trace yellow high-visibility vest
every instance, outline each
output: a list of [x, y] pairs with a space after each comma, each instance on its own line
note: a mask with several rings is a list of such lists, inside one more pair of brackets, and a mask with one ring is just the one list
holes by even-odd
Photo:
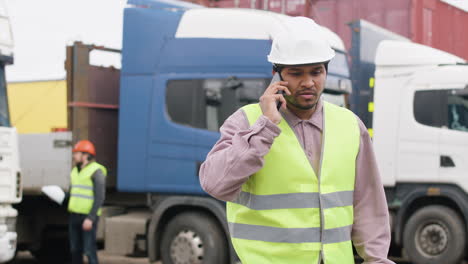
[[[96, 170], [100, 169], [105, 176], [107, 176], [107, 171], [105, 167], [95, 161], [84, 167], [79, 173], [77, 167], [73, 168], [71, 175], [71, 181], [70, 198], [68, 206], [68, 211], [70, 212], [82, 214], [89, 214], [92, 208], [94, 201], [94, 194], [92, 176], [96, 171]], [[97, 213], [98, 217], [101, 213], [101, 209], [100, 208]]]
[[[306, 264], [319, 263], [321, 258], [325, 264], [354, 264], [354, 259], [351, 238], [351, 233], [353, 222], [353, 196], [355, 181], [355, 163], [359, 151], [360, 131], [356, 116], [349, 110], [324, 102], [324, 121], [322, 141], [322, 149], [319, 176], [316, 175], [294, 132], [284, 119], [278, 124], [282, 132], [274, 141], [269, 152], [264, 158], [264, 166], [243, 185], [241, 193], [235, 201], [227, 203], [227, 217], [232, 243], [243, 264]], [[262, 114], [259, 104], [243, 106], [250, 125], [253, 125]]]

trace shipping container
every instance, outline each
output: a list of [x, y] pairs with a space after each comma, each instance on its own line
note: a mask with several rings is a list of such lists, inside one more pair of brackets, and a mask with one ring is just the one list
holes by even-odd
[[72, 142], [76, 142], [81, 139], [87, 139], [91, 141], [99, 151], [95, 158], [108, 169], [108, 176], [106, 180], [107, 187], [114, 188], [116, 183], [117, 157], [118, 117], [120, 69], [112, 67], [106, 67], [91, 65], [90, 60], [93, 51], [100, 51], [106, 53], [115, 53], [120, 56], [119, 50], [89, 45], [85, 45], [80, 42], [76, 42], [75, 45], [67, 47], [67, 59], [65, 65], [67, 74], [68, 129], [73, 132]]
[[468, 28], [468, 12], [460, 8], [440, 0], [388, 0], [384, 1], [366, 0], [274, 0], [223, 0], [215, 1], [189, 1], [200, 3], [212, 7], [230, 8], [234, 7], [263, 9], [287, 14], [293, 16], [305, 16], [313, 18], [320, 24], [330, 29], [339, 35], [344, 41], [347, 49], [351, 49], [351, 31], [348, 24], [359, 19], [363, 19], [408, 38], [412, 41], [440, 49], [464, 58], [468, 60]]
[[47, 133], [59, 130], [66, 129], [67, 125], [67, 112], [66, 80], [50, 80], [48, 81], [39, 81], [17, 82], [8, 83], [7, 89], [9, 102], [9, 109], [11, 117], [11, 122], [20, 134], [39, 133]]

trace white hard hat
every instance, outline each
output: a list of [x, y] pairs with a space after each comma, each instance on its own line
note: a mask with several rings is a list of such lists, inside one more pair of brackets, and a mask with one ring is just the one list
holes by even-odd
[[59, 186], [53, 185], [46, 185], [48, 186], [43, 186], [41, 189], [42, 192], [46, 195], [52, 200], [61, 205], [63, 202], [65, 197], [65, 193], [64, 192]]
[[328, 62], [334, 57], [335, 53], [331, 47], [324, 34], [324, 30], [310, 18], [302, 17], [291, 17], [286, 20], [283, 27], [278, 29], [278, 30], [273, 36], [273, 40], [270, 54], [268, 56], [268, 61], [274, 64], [287, 65], [292, 65], [311, 64], [324, 62]]

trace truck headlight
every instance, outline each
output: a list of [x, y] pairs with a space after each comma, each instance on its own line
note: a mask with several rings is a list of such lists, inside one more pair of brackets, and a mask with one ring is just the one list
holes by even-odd
[[10, 250], [16, 249], [17, 243], [17, 239], [15, 235], [13, 238], [12, 236], [9, 240], [8, 246]]
[[9, 217], [6, 219], [6, 223], [5, 223], [7, 228], [7, 232], [16, 232], [16, 218], [14, 217]]
[[5, 225], [0, 224], [0, 237], [1, 237], [5, 235], [6, 235], [7, 231], [7, 226]]

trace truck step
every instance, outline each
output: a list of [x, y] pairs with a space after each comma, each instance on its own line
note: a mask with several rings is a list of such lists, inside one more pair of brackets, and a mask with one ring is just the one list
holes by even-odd
[[116, 216], [106, 218], [105, 222], [105, 254], [125, 256], [131, 256], [146, 251], [146, 241], [147, 225], [151, 215], [150, 211], [142, 210], [137, 211], [129, 211], [128, 213]]

